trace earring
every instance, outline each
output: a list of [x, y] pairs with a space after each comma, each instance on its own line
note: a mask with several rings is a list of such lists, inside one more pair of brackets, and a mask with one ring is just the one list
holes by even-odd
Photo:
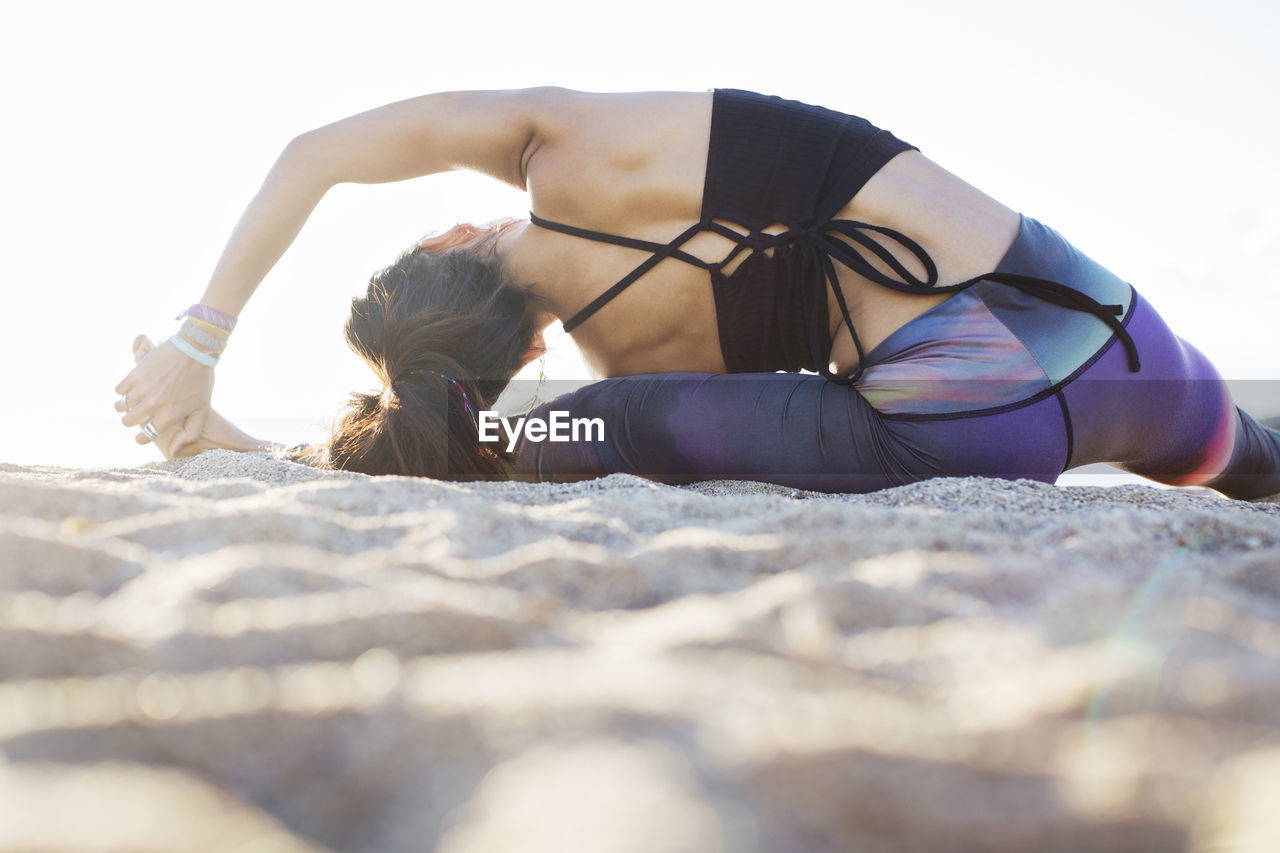
[[546, 379], [545, 366], [546, 368], [546, 354], [545, 351], [539, 360], [540, 368], [537, 388], [530, 399], [517, 408], [517, 412], [522, 413], [527, 413], [543, 402], [540, 397], [540, 394]]

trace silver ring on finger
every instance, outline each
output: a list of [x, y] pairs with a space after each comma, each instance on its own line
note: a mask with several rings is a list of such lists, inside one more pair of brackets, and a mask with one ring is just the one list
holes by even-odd
[[159, 438], [159, 434], [150, 420], [141, 426], [141, 431], [150, 438], [154, 440]]
[[125, 411], [129, 411], [128, 410], [127, 394], [122, 394], [118, 401], [123, 407]]

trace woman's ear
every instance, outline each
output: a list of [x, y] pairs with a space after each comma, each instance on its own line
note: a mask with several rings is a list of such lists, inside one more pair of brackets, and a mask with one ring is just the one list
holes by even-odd
[[427, 235], [418, 242], [418, 247], [427, 251], [441, 251], [452, 247], [463, 242], [477, 233], [475, 226], [468, 223], [460, 223], [440, 234]]
[[538, 330], [534, 335], [530, 348], [523, 354], [520, 367], [522, 368], [546, 353], [547, 349], [542, 331]]

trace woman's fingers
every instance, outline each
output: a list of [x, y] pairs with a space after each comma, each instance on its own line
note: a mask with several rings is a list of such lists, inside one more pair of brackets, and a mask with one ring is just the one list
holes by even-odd
[[153, 427], [159, 432], [163, 433], [181, 427], [188, 418], [182, 416], [174, 406], [166, 406], [158, 409], [154, 416], [150, 420]]
[[146, 398], [135, 400], [130, 396], [127, 410], [121, 420], [122, 424], [127, 427], [132, 427], [140, 425], [154, 419], [153, 404]]
[[[152, 392], [148, 383], [138, 380], [130, 390], [122, 392], [114, 404], [116, 411], [126, 413], [121, 422], [127, 426], [150, 426], [160, 438], [154, 439], [140, 429], [133, 437], [138, 445], [154, 444], [167, 458], [171, 455], [164, 448], [165, 439], [172, 440], [173, 436], [170, 431], [181, 425], [185, 419], [179, 415], [179, 408], [173, 404], [165, 405], [163, 392]], [[132, 342], [135, 370], [130, 376], [138, 375], [138, 368], [157, 346], [145, 335], [138, 335]]]
[[171, 455], [176, 455], [185, 445], [196, 441], [203, 433], [206, 421], [210, 410], [206, 408], [195, 412], [187, 417], [181, 431], [169, 442], [169, 451]]
[[133, 349], [135, 363], [140, 362], [145, 355], [154, 349], [154, 345], [146, 335], [140, 335], [134, 340]]
[[[198, 363], [169, 343], [156, 345], [143, 335], [134, 339], [135, 369], [117, 387], [117, 393], [127, 398], [116, 402], [116, 410], [124, 412], [120, 422], [127, 427], [143, 427], [149, 423], [153, 430], [166, 436], [157, 444], [169, 443], [169, 435], [185, 427], [191, 427], [191, 434], [174, 448], [199, 440], [209, 408], [214, 377], [212, 369]], [[193, 414], [197, 415], [194, 421], [188, 420]]]
[[[139, 426], [149, 423], [160, 433], [181, 425], [184, 419], [179, 413], [178, 409], [171, 405], [161, 405], [152, 399], [146, 398], [135, 402], [131, 397], [128, 404], [129, 408], [121, 420], [122, 424], [128, 427]], [[117, 406], [122, 402], [117, 399]]]
[[[133, 370], [129, 371], [128, 375], [115, 384], [114, 391], [124, 397], [129, 397], [129, 409], [133, 409], [142, 396], [142, 389], [137, 386], [142, 374], [138, 373], [142, 367], [142, 360], [138, 357], [137, 348], [133, 350]], [[118, 412], [120, 407], [115, 407]]]
[[130, 371], [113, 389], [116, 394], [126, 394], [133, 388], [137, 381], [138, 377], [137, 371], [138, 367], [136, 362], [134, 370]]
[[[154, 345], [146, 335], [138, 335], [133, 342], [133, 352], [135, 364], [140, 363], [149, 352], [154, 349]], [[115, 400], [114, 407], [117, 412], [126, 412], [133, 408], [142, 397], [141, 393], [134, 393], [132, 400], [127, 393], [123, 393]]]
[[146, 335], [137, 335], [133, 342], [133, 352], [135, 360], [135, 368], [128, 373], [114, 388], [115, 393], [119, 395], [126, 395], [140, 383], [142, 375], [138, 368], [142, 363], [145, 356], [153, 350], [155, 346]]
[[[121, 422], [126, 427], [133, 426], [141, 422], [137, 417], [145, 402], [145, 398], [136, 392], [131, 394], [122, 395], [123, 399], [117, 399], [117, 409], [124, 412]], [[124, 409], [120, 408], [123, 403]]]

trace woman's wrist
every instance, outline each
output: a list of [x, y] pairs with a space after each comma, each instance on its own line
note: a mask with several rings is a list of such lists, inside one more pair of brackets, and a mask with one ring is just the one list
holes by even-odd
[[228, 335], [234, 330], [237, 320], [235, 316], [212, 307], [201, 302], [193, 304], [177, 315], [175, 319], [189, 318], [196, 320], [212, 329], [218, 330]]
[[225, 351], [229, 338], [229, 332], [193, 317], [187, 317], [178, 331], [181, 336], [204, 352], [214, 357], [220, 357]]
[[171, 343], [190, 358], [205, 366], [214, 367], [225, 350], [230, 335], [236, 324], [236, 317], [201, 303], [196, 303], [178, 313], [175, 318], [184, 321], [177, 333], [168, 339]]
[[188, 340], [179, 334], [173, 334], [168, 340], [173, 346], [193, 361], [210, 368], [217, 367], [218, 357], [202, 351]]

